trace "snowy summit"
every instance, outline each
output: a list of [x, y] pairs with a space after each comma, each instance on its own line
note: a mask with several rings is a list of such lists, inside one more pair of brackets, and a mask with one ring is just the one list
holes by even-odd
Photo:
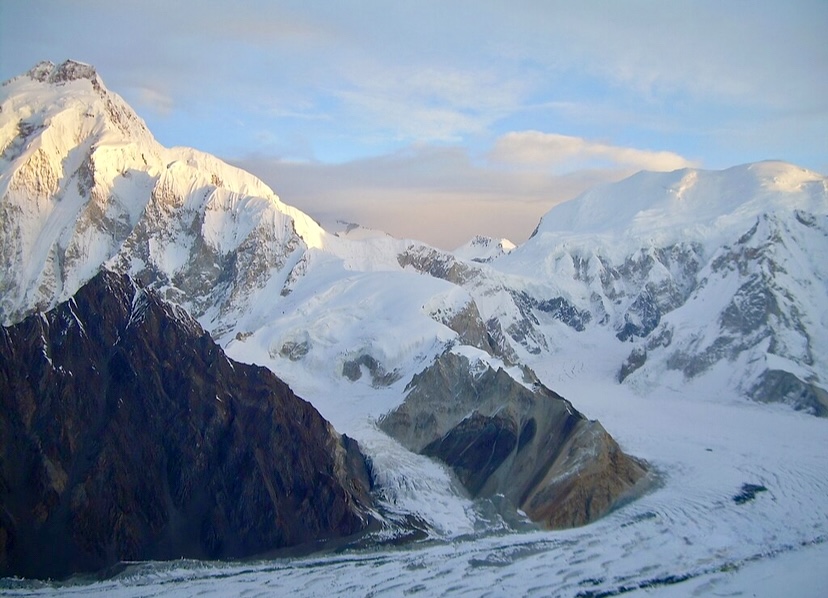
[[482, 263], [490, 262], [495, 259], [510, 252], [517, 246], [508, 239], [501, 239], [497, 240], [487, 236], [477, 235], [470, 240], [469, 242], [453, 251], [454, 255], [462, 259]]

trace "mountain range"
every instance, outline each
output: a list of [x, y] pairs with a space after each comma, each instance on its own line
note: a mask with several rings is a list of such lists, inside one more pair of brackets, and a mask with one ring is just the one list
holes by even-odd
[[[546, 213], [530, 239], [517, 247], [505, 240], [477, 238], [453, 253], [349, 225], [334, 233], [283, 202], [257, 178], [195, 149], [161, 147], [129, 105], [106, 88], [93, 67], [69, 61], [59, 65], [43, 63], [0, 87], [0, 320], [8, 327], [69, 300], [104, 269], [122, 274], [160, 300], [178, 306], [206, 330], [230, 358], [270, 368], [341, 430], [360, 440], [380, 479], [403, 479], [381, 468], [380, 428], [408, 449], [443, 460], [473, 497], [505, 494], [513, 507], [550, 526], [583, 524], [608, 511], [647, 478], [646, 464], [624, 454], [605, 430], [576, 411], [579, 376], [604, 376], [648, 396], [680, 386], [700, 395], [730, 394], [744, 401], [779, 402], [823, 417], [828, 413], [828, 267], [821, 258], [828, 249], [828, 178], [783, 162], [761, 162], [718, 171], [685, 169], [669, 173], [642, 172], [616, 184], [599, 187]], [[405, 510], [402, 499], [386, 486], [382, 499]], [[580, 471], [593, 481], [583, 487], [564, 484]], [[432, 513], [415, 513], [433, 528], [440, 524]], [[590, 354], [589, 368], [572, 355]]]

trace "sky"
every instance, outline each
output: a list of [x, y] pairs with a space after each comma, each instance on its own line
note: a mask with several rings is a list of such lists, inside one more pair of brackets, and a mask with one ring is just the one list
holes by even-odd
[[181, 0], [1, 0], [0, 5], [0, 80], [22, 74], [43, 59], [58, 63], [69, 58], [94, 65], [107, 87], [129, 101], [162, 145], [195, 147], [249, 170], [268, 183], [281, 198], [325, 224], [341, 219], [452, 250], [478, 233], [522, 243], [549, 209], [593, 186], [618, 180], [638, 171], [697, 167], [718, 169], [759, 160], [780, 159], [823, 173], [828, 173], [828, 5], [827, 0], [663, 0], [587, 1], [523, 0], [271, 1]]

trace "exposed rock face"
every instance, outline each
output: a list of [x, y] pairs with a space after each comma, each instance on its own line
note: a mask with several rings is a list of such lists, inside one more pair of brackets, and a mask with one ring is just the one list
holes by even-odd
[[486, 236], [480, 235], [476, 235], [466, 244], [458, 248], [453, 251], [454, 255], [466, 260], [479, 263], [489, 263], [510, 252], [515, 249], [515, 245], [507, 239], [496, 239]]
[[399, 379], [399, 375], [396, 371], [387, 372], [381, 363], [369, 354], [362, 354], [355, 358], [344, 362], [342, 374], [352, 382], [362, 378], [362, 367], [366, 368], [371, 377], [373, 386], [377, 388], [391, 385]]
[[505, 363], [512, 365], [518, 363], [518, 357], [514, 350], [509, 343], [497, 319], [493, 318], [484, 323], [475, 300], [471, 300], [458, 311], [452, 311], [432, 313], [430, 317], [458, 333], [458, 341], [463, 344], [477, 348], [492, 356], [500, 357]]
[[0, 332], [0, 575], [63, 577], [75, 572], [96, 570], [125, 559], [231, 558], [358, 533], [371, 524], [370, 477], [356, 442], [336, 433], [311, 405], [296, 397], [287, 386], [266, 369], [232, 362], [192, 318], [122, 276], [102, 271], [69, 301]]
[[56, 84], [60, 84], [79, 79], [88, 79], [91, 81], [99, 80], [94, 66], [89, 65], [72, 60], [68, 60], [59, 65], [56, 65], [49, 61], [41, 61], [26, 74], [32, 79], [41, 82], [46, 82]]
[[398, 254], [397, 259], [401, 267], [410, 267], [422, 273], [460, 285], [464, 285], [480, 276], [479, 270], [472, 265], [459, 260], [449, 253], [444, 252], [425, 246], [413, 246]]
[[474, 365], [465, 357], [447, 351], [411, 381], [405, 402], [380, 422], [380, 427], [410, 449], [439, 459], [451, 466], [472, 496], [504, 495], [532, 519], [552, 528], [570, 527], [587, 523], [603, 515], [646, 474], [646, 466], [624, 454], [599, 423], [590, 421], [572, 407], [570, 403], [534, 380], [533, 391], [516, 381], [503, 369], [497, 371], [486, 365]]
[[738, 381], [740, 393], [760, 402], [781, 402], [816, 415], [828, 415], [828, 397], [823, 374], [825, 343], [813, 331], [818, 330], [824, 313], [826, 287], [819, 256], [828, 236], [828, 219], [798, 213], [791, 215], [763, 215], [736, 241], [719, 249], [699, 272], [699, 281], [686, 302], [664, 316], [662, 321], [632, 349], [619, 374], [619, 379], [642, 385], [654, 384], [665, 370], [679, 371], [687, 381], [702, 376], [724, 361], [741, 372]]
[[801, 380], [792, 373], [780, 370], [767, 370], [761, 376], [750, 392], [750, 396], [754, 399], [761, 402], [779, 402], [787, 404], [798, 410], [803, 410], [822, 417], [828, 417], [828, 393], [818, 385]]

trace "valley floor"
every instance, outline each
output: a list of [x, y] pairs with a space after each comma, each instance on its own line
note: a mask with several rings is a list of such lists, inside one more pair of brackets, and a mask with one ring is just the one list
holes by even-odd
[[[597, 418], [628, 452], [647, 460], [659, 474], [654, 489], [587, 527], [557, 532], [476, 530], [472, 502], [449, 491], [439, 492], [441, 469], [414, 456], [405, 463], [389, 456], [378, 468], [401, 468], [409, 486], [397, 478], [399, 507], [424, 505], [442, 536], [416, 545], [293, 559], [227, 564], [187, 562], [135, 564], [111, 580], [50, 586], [4, 580], [1, 593], [18, 596], [63, 595], [152, 596], [296, 595], [315, 596], [458, 595], [483, 596], [610, 596], [614, 595], [717, 596], [819, 596], [828, 585], [828, 421], [776, 406], [759, 405], [724, 397], [688, 396], [692, 389], [641, 396], [611, 382], [599, 364], [532, 363], [544, 381], [567, 397], [590, 418]], [[374, 455], [397, 451], [368, 423], [358, 426], [344, 420], [341, 411], [339, 417]]]

